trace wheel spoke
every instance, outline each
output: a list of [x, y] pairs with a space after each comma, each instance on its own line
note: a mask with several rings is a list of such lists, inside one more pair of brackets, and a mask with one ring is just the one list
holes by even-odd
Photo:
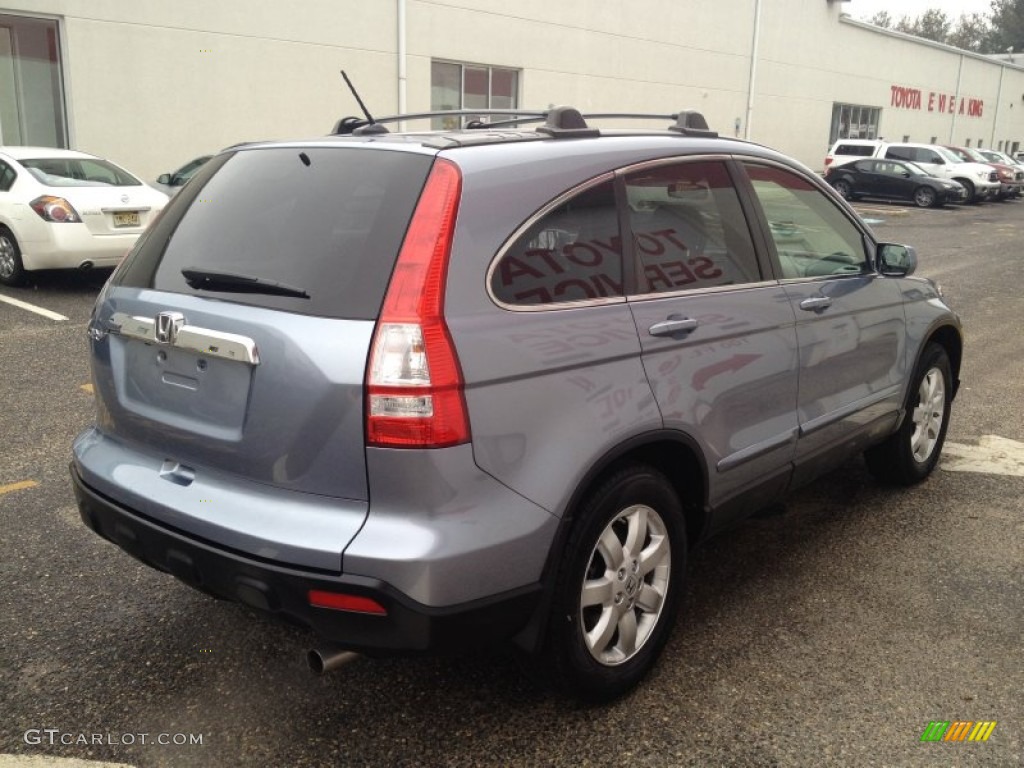
[[617, 649], [627, 658], [635, 652], [637, 645], [637, 621], [635, 613], [631, 608], [623, 613], [618, 622], [618, 641], [616, 645]]
[[598, 543], [598, 550], [605, 562], [606, 568], [610, 570], [615, 570], [623, 565], [625, 558], [623, 547], [612, 527], [609, 525], [603, 533]]
[[614, 595], [613, 580], [606, 575], [598, 579], [589, 580], [584, 583], [581, 599], [581, 607], [584, 608], [597, 605], [611, 605]]
[[636, 604], [641, 610], [647, 613], [658, 613], [661, 608], [663, 600], [663, 596], [654, 586], [645, 583], [637, 597]]
[[669, 556], [669, 542], [666, 534], [652, 536], [650, 544], [639, 554], [640, 571], [640, 575], [645, 576], [662, 563]]
[[647, 536], [647, 509], [644, 507], [635, 507], [628, 516], [628, 531], [624, 547], [625, 552], [631, 557], [635, 556], [642, 548]]
[[585, 636], [588, 647], [595, 656], [599, 656], [605, 652], [616, 629], [618, 618], [618, 612], [609, 607], [604, 609], [597, 623]]

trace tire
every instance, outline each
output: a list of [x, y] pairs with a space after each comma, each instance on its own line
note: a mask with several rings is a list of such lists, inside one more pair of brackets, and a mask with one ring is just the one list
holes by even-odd
[[681, 596], [686, 558], [685, 523], [681, 503], [673, 488], [661, 473], [646, 465], [630, 465], [618, 471], [599, 486], [581, 506], [558, 575], [544, 661], [553, 667], [555, 682], [562, 691], [585, 702], [603, 702], [620, 696], [635, 686], [653, 666], [672, 631]]
[[849, 201], [854, 199], [854, 197], [850, 183], [844, 179], [838, 179], [833, 184], [834, 188], [840, 196]]
[[918, 207], [922, 208], [935, 207], [937, 200], [937, 196], [935, 192], [932, 188], [925, 186], [921, 186], [915, 190], [913, 200]]
[[975, 186], [969, 179], [957, 179], [955, 180], [965, 188], [966, 194], [964, 202], [970, 204], [975, 204], [979, 202], [979, 199], [976, 194]]
[[916, 368], [907, 400], [905, 417], [899, 429], [882, 443], [866, 451], [865, 457], [869, 470], [879, 481], [890, 484], [908, 486], [922, 481], [932, 473], [939, 459], [949, 423], [952, 389], [951, 367], [946, 351], [938, 344], [928, 343]]
[[24, 281], [24, 270], [19, 246], [13, 234], [6, 228], [0, 226], [0, 283], [9, 286], [18, 286]]

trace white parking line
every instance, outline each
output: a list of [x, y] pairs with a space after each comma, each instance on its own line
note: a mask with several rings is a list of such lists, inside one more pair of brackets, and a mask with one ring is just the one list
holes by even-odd
[[67, 321], [67, 317], [47, 309], [7, 296], [0, 294], [0, 301], [40, 315], [49, 319], [57, 321]]

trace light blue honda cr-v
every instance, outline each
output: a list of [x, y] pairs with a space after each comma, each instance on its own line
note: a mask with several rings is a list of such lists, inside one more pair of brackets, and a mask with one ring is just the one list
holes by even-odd
[[[375, 654], [466, 649], [508, 640], [550, 665], [563, 687], [582, 698], [606, 698], [626, 692], [652, 666], [673, 628], [689, 548], [860, 451], [881, 480], [908, 485], [926, 478], [938, 461], [957, 385], [963, 346], [959, 322], [931, 281], [913, 276], [917, 258], [910, 247], [878, 243], [852, 210], [813, 173], [775, 151], [713, 134], [696, 112], [665, 116], [669, 130], [599, 130], [570, 107], [444, 132], [388, 133], [384, 121], [346, 120], [335, 137], [234, 147], [209, 160], [140, 240], [99, 296], [89, 328], [98, 418], [74, 443], [73, 480], [85, 524], [129, 553], [198, 589], [309, 626], [326, 648]], [[328, 668], [337, 657], [327, 649], [313, 659]]]

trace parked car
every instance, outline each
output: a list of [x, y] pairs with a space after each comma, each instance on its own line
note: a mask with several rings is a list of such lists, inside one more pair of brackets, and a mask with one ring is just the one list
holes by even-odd
[[975, 148], [950, 146], [944, 147], [964, 162], [971, 162], [988, 165], [996, 170], [1000, 186], [1000, 190], [997, 199], [1002, 200], [1020, 196], [1022, 187], [1024, 187], [1024, 172], [1018, 172], [1014, 165], [991, 161]]
[[928, 174], [958, 182], [965, 188], [968, 202], [972, 203], [998, 198], [1001, 191], [1001, 187], [996, 170], [986, 163], [966, 162], [944, 147], [937, 145], [906, 143], [889, 143], [880, 148], [875, 156], [913, 162]]
[[0, 283], [11, 286], [20, 284], [29, 270], [72, 268], [86, 269], [117, 264], [168, 200], [166, 195], [150, 188], [129, 172], [109, 161], [85, 153], [51, 148], [20, 146], [0, 146]]
[[986, 158], [989, 162], [1002, 163], [1022, 172], [1024, 172], [1024, 164], [1019, 160], [1015, 159], [1008, 154], [1000, 151], [987, 149], [979, 149], [980, 154]]
[[919, 207], [937, 207], [949, 202], [963, 202], [966, 198], [965, 189], [958, 182], [932, 177], [912, 163], [892, 160], [866, 159], [829, 168], [824, 177], [841, 196], [848, 200], [854, 200], [863, 197], [912, 201]]
[[237, 146], [208, 161], [106, 283], [88, 326], [98, 419], [73, 442], [72, 479], [85, 525], [147, 564], [206, 592], [309, 627], [323, 644], [309, 656], [316, 670], [330, 669], [353, 651], [379, 654], [463, 649], [508, 642], [525, 650], [573, 695], [600, 700], [626, 692], [651, 668], [673, 630], [690, 548], [862, 451], [879, 479], [906, 486], [926, 479], [938, 462], [959, 380], [962, 342], [960, 322], [932, 281], [916, 276], [914, 248], [882, 242], [826, 183], [793, 159], [758, 145], [717, 137], [697, 112], [678, 113], [669, 131], [597, 129], [575, 109], [565, 107], [519, 116], [542, 124], [388, 134], [400, 117], [342, 123], [345, 136]]
[[154, 185], [158, 189], [172, 198], [178, 191], [213, 155], [207, 155], [195, 158], [179, 168], [175, 171], [162, 174], [158, 177]]

